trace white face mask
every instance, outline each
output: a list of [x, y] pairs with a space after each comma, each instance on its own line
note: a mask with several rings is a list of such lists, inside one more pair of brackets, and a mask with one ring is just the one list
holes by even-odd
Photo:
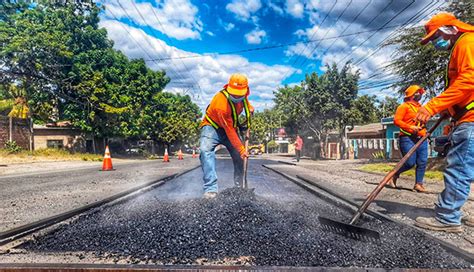
[[237, 103], [242, 102], [244, 100], [245, 96], [243, 96], [236, 98], [234, 96], [230, 95], [229, 96], [232, 102]]

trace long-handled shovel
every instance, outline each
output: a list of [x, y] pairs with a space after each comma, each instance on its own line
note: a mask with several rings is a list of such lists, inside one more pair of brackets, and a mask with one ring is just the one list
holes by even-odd
[[[244, 164], [243, 175], [243, 179], [242, 188], [244, 189], [248, 189], [247, 175], [248, 169], [248, 157], [247, 157], [245, 158], [244, 159]], [[249, 150], [248, 150], [250, 134], [250, 128], [247, 128], [245, 135], [244, 142], [245, 149], [247, 154], [248, 154]]]
[[319, 220], [323, 227], [323, 228], [354, 239], [371, 242], [377, 242], [380, 238], [380, 234], [376, 231], [360, 227], [355, 225], [362, 215], [384, 187], [410, 157], [419, 147], [433, 132], [441, 123], [445, 118], [444, 116], [439, 118], [435, 124], [408, 152], [398, 163], [393, 170], [389, 172], [377, 186], [368, 196], [348, 224], [331, 219], [319, 216]]

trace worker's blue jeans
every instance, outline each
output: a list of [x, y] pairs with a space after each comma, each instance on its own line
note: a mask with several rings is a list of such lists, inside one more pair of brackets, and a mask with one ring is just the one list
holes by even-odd
[[239, 186], [243, 179], [243, 160], [240, 156], [240, 154], [232, 145], [223, 129], [215, 129], [211, 126], [204, 126], [201, 128], [200, 141], [200, 161], [203, 172], [204, 192], [217, 192], [218, 190], [216, 167], [216, 160], [215, 149], [217, 145], [222, 144], [226, 147], [232, 157], [234, 168], [234, 185]]
[[437, 220], [445, 224], [456, 225], [460, 225], [462, 215], [461, 208], [467, 200], [469, 196], [471, 183], [474, 179], [474, 123], [462, 123], [453, 130], [449, 137], [450, 138], [451, 146], [447, 154], [447, 166], [444, 172], [445, 189], [439, 195], [435, 210]]
[[[402, 173], [411, 169], [416, 163], [416, 180], [415, 178], [416, 183], [423, 184], [423, 181], [425, 173], [428, 157], [428, 142], [426, 141], [420, 145], [420, 146], [416, 151], [407, 161], [401, 168], [397, 173], [396, 176], [398, 176]], [[401, 136], [400, 139], [400, 149], [403, 155], [407, 154], [410, 149], [415, 145], [418, 139], [405, 136]]]

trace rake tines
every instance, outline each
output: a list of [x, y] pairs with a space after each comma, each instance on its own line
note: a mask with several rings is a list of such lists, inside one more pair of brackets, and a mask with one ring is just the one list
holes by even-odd
[[319, 216], [318, 218], [321, 224], [323, 229], [345, 236], [349, 238], [366, 242], [378, 243], [380, 240], [380, 235], [378, 232], [368, 229], [349, 224], [337, 221], [323, 217]]

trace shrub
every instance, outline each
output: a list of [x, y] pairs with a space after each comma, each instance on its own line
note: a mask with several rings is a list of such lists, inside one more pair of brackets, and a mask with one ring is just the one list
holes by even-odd
[[6, 149], [8, 153], [12, 154], [13, 153], [17, 153], [21, 151], [23, 149], [14, 141], [7, 141], [5, 144], [5, 149]]

